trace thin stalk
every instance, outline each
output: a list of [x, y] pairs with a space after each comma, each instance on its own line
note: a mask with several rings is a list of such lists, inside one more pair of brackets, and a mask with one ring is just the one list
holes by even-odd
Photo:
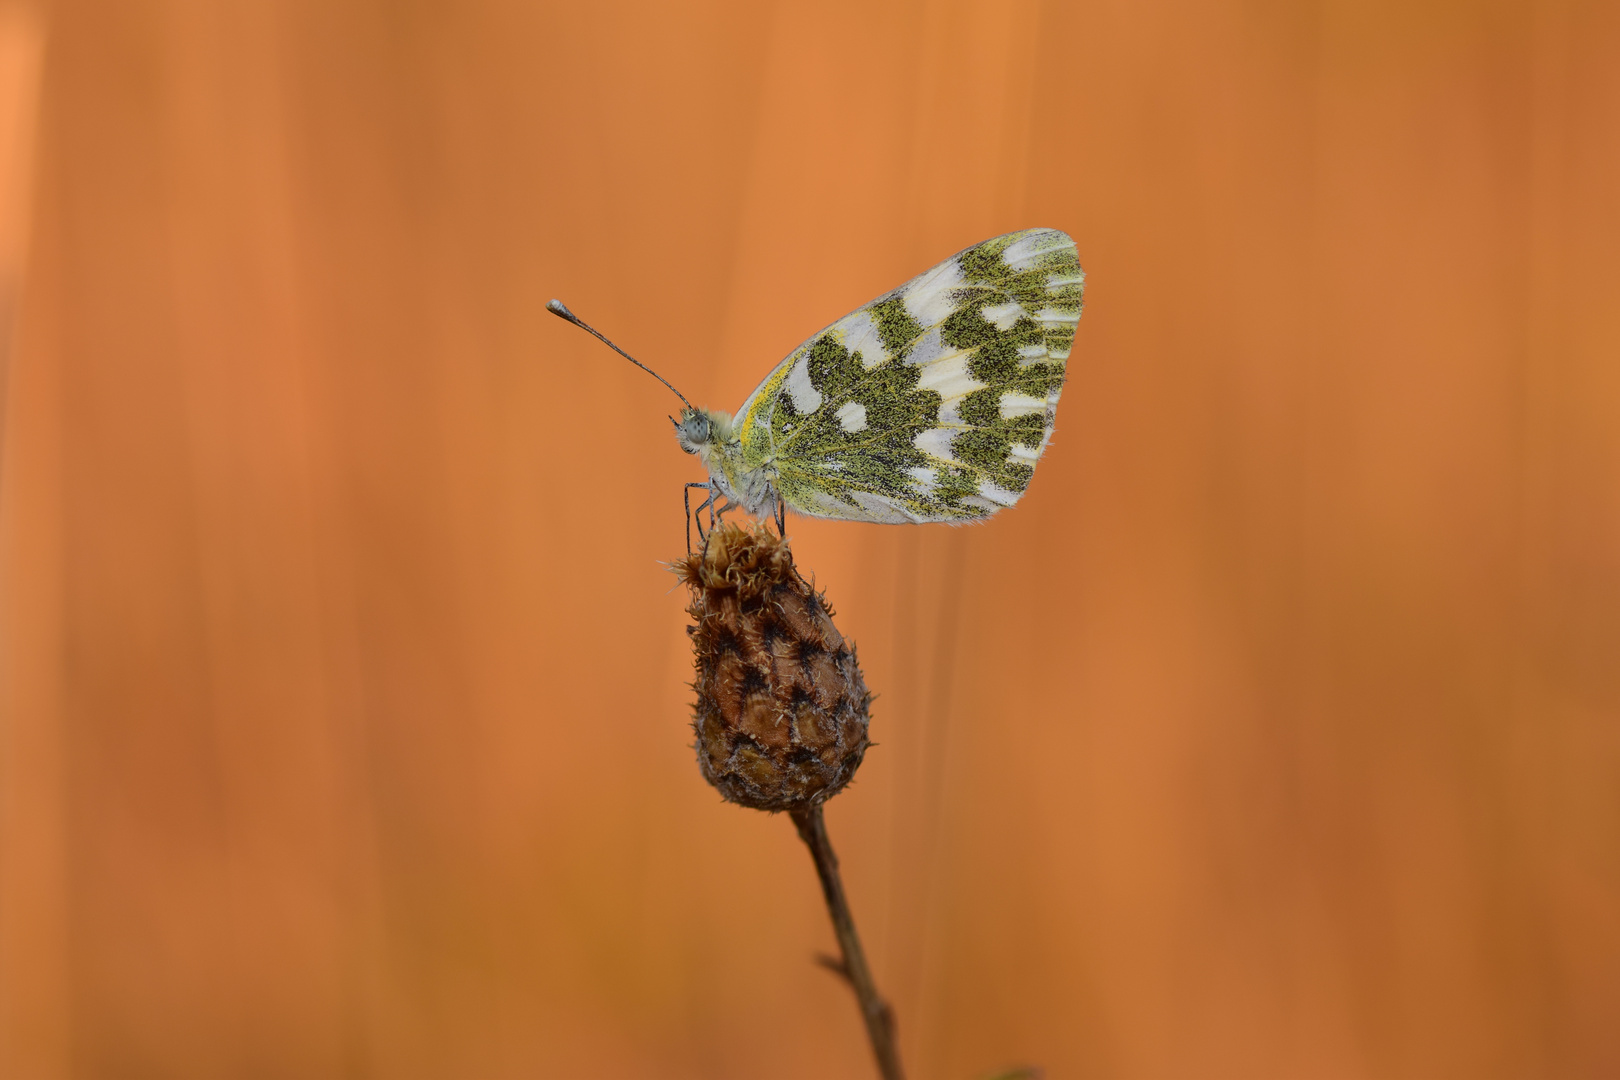
[[903, 1080], [896, 1042], [893, 1012], [877, 991], [864, 955], [842, 884], [837, 859], [827, 835], [821, 803], [790, 812], [800, 836], [811, 852], [842, 954], [842, 966], [836, 969], [855, 991], [882, 1080]]

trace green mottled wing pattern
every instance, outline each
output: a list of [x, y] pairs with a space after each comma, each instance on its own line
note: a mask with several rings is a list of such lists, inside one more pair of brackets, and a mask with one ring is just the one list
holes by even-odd
[[775, 485], [790, 509], [813, 516], [879, 522], [967, 522], [982, 519], [1019, 500], [1048, 441], [1082, 302], [1084, 277], [1071, 238], [1056, 230], [1032, 228], [977, 244], [826, 328], [786, 357], [749, 398], [735, 418], [743, 467], [775, 473]]

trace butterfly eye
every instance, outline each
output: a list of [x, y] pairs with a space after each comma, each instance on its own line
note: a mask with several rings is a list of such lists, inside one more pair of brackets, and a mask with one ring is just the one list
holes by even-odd
[[681, 420], [676, 422], [676, 432], [683, 449], [690, 453], [697, 453], [697, 447], [712, 440], [712, 421], [706, 416], [699, 413], [684, 414]]

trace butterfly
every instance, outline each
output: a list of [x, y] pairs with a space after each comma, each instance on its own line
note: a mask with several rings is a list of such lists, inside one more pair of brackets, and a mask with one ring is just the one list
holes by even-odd
[[[815, 517], [883, 523], [972, 523], [1019, 501], [1049, 440], [1083, 299], [1084, 278], [1073, 241], [1060, 230], [1030, 229], [986, 240], [965, 250], [824, 328], [777, 364], [734, 415], [687, 405], [674, 423], [678, 444], [703, 462], [710, 480], [689, 486], [708, 489], [710, 517], [736, 506], [762, 520], [774, 515], [781, 530], [784, 509]], [[553, 299], [547, 308], [597, 336], [631, 361], [651, 372]]]

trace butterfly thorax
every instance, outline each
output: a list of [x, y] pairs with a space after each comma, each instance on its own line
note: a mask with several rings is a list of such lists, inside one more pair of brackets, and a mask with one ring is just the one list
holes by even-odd
[[747, 459], [730, 415], [724, 411], [690, 408], [684, 410], [675, 425], [676, 437], [683, 451], [699, 456], [709, 474], [710, 480], [728, 500], [757, 517], [763, 517], [774, 510], [778, 498], [773, 471]]

